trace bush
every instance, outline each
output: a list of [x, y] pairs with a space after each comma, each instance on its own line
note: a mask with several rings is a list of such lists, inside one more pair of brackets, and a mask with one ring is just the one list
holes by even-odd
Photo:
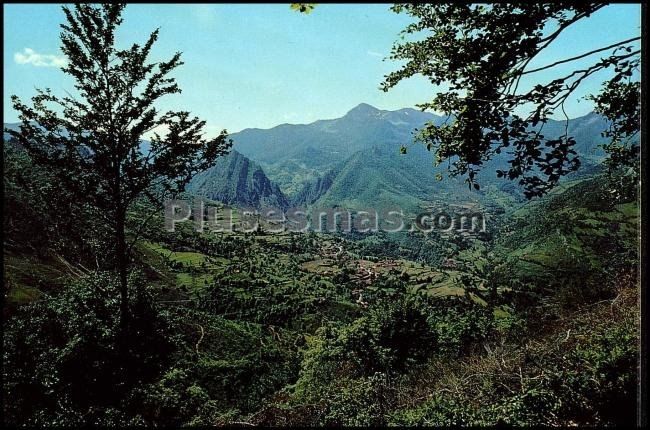
[[404, 298], [393, 302], [381, 302], [370, 308], [367, 314], [348, 325], [334, 330], [324, 329], [320, 333], [324, 338], [324, 353], [321, 358], [349, 366], [352, 376], [370, 376], [377, 372], [402, 372], [410, 366], [423, 362], [437, 347], [437, 338], [434, 328], [429, 324], [427, 310], [420, 302], [412, 298]]
[[380, 426], [385, 424], [384, 417], [388, 406], [387, 391], [389, 380], [386, 374], [377, 373], [369, 377], [357, 379], [347, 379], [343, 380], [336, 391], [332, 393], [321, 421], [317, 425], [332, 426]]
[[[132, 318], [126, 341], [119, 338], [119, 294], [114, 277], [107, 273], [97, 273], [92, 276], [71, 283], [58, 294], [21, 307], [5, 326], [3, 366], [4, 394], [3, 409], [7, 423], [18, 425], [68, 425], [95, 424], [116, 419], [116, 410], [122, 410], [125, 397], [132, 388], [153, 379], [165, 363], [171, 349], [165, 324], [159, 317], [146, 290], [136, 276], [130, 278]], [[124, 342], [126, 354], [119, 354], [118, 342]]]
[[234, 417], [240, 417], [260, 407], [267, 398], [297, 377], [296, 357], [292, 350], [294, 340], [289, 333], [278, 333], [279, 340], [261, 326], [254, 324], [227, 320], [221, 317], [186, 309], [173, 311], [169, 317], [173, 324], [173, 332], [178, 334], [179, 347], [172, 357], [173, 364], [166, 369], [156, 381], [139, 389], [134, 397], [140, 397], [141, 410], [146, 422], [164, 426], [213, 425], [218, 422], [226, 423]]
[[[334, 424], [349, 425], [378, 425], [378, 409], [384, 415], [384, 404], [388, 401], [385, 395], [378, 396], [367, 394], [376, 389], [381, 391], [394, 384], [403, 376], [414, 372], [434, 357], [443, 356], [457, 357], [478, 340], [484, 338], [492, 325], [492, 317], [488, 309], [476, 303], [455, 299], [428, 299], [416, 296], [395, 296], [392, 301], [382, 301], [371, 306], [364, 315], [347, 325], [329, 325], [318, 330], [315, 337], [309, 339], [308, 347], [304, 354], [300, 376], [294, 388], [292, 402], [297, 405], [324, 404], [325, 414]], [[350, 400], [360, 390], [368, 391], [363, 398], [355, 401]], [[364, 418], [351, 412], [352, 403]], [[370, 401], [381, 398], [381, 406]], [[377, 375], [383, 375], [380, 384]]]
[[229, 414], [240, 415], [260, 407], [264, 399], [298, 377], [293, 344], [295, 340], [290, 334], [267, 331], [260, 325], [230, 321], [195, 310], [176, 307], [160, 310], [137, 274], [129, 277], [131, 314], [126, 340], [120, 337], [118, 288], [114, 276], [108, 273], [96, 273], [89, 277], [70, 283], [57, 295], [20, 307], [6, 324], [4, 341], [3, 408], [6, 423], [13, 425], [63, 425], [67, 426], [152, 424], [163, 425], [213, 424]]
[[[530, 426], [534, 425], [557, 426], [581, 425], [586, 426], [634, 425], [636, 414], [638, 319], [635, 288], [628, 288], [620, 292], [616, 302], [593, 305], [565, 316], [561, 326], [555, 327], [552, 332], [533, 333], [531, 338], [521, 340], [521, 345], [495, 346], [494, 350], [482, 357], [474, 355], [465, 360], [442, 363], [424, 373], [427, 378], [417, 392], [419, 398], [426, 392], [429, 398], [420, 403], [407, 401], [412, 406], [391, 412], [387, 422], [398, 425], [464, 426], [499, 425]], [[413, 397], [408, 391], [401, 396], [409, 400]]]

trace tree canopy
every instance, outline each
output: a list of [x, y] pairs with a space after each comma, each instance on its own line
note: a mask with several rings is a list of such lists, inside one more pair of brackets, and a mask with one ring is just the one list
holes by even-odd
[[[217, 157], [226, 153], [230, 145], [225, 129], [215, 138], [207, 139], [202, 135], [205, 122], [185, 111], [159, 112], [155, 105], [163, 96], [181, 92], [170, 72], [182, 64], [179, 53], [174, 54], [169, 60], [155, 63], [149, 60], [150, 52], [160, 33], [156, 29], [142, 45], [136, 43], [125, 49], [116, 48], [115, 32], [122, 21], [123, 4], [104, 4], [100, 5], [78, 4], [73, 7], [62, 7], [66, 17], [60, 37], [67, 64], [61, 69], [74, 78], [77, 95], [56, 96], [50, 89], [39, 90], [29, 107], [16, 96], [12, 96], [13, 105], [20, 115], [20, 130], [5, 130], [24, 147], [34, 161], [49, 168], [67, 191], [79, 199], [98, 208], [113, 228], [116, 239], [116, 260], [122, 282], [122, 294], [126, 295], [126, 266], [125, 221], [127, 209], [133, 201], [155, 187], [174, 192], [181, 191], [194, 174], [212, 165]], [[143, 142], [144, 135], [153, 132], [148, 145]]]
[[[387, 92], [401, 81], [418, 74], [428, 78], [431, 83], [443, 87], [430, 101], [420, 104], [419, 108], [445, 112], [449, 120], [441, 125], [429, 124], [418, 132], [416, 139], [435, 152], [436, 163], [449, 161], [451, 175], [465, 175], [470, 186], [477, 188], [476, 175], [486, 162], [502, 152], [509, 153], [509, 169], [496, 171], [497, 176], [519, 181], [529, 198], [543, 194], [556, 185], [561, 177], [579, 168], [580, 162], [573, 148], [575, 141], [567, 131], [560, 137], [546, 137], [543, 133], [544, 124], [554, 112], [564, 112], [565, 102], [585, 80], [602, 70], [611, 69], [615, 75], [604, 84], [604, 91], [595, 98], [597, 110], [613, 122], [612, 135], [613, 143], [604, 149], [617, 150], [615, 157], [628, 159], [637, 157], [638, 145], [631, 145], [629, 139], [623, 144], [622, 136], [630, 137], [639, 126], [639, 83], [634, 81], [634, 73], [640, 66], [640, 51], [635, 43], [641, 37], [634, 37], [587, 52], [575, 53], [545, 66], [530, 68], [530, 63], [567, 29], [579, 21], [586, 19], [607, 4], [523, 3], [512, 4], [499, 3], [490, 5], [452, 4], [395, 4], [393, 12], [410, 14], [416, 20], [403, 30], [403, 39], [394, 45], [390, 58], [406, 62], [402, 67], [386, 76], [381, 88]], [[578, 68], [563, 76], [526, 88], [521, 85], [522, 77], [591, 56], [600, 53], [605, 55], [587, 66]]]

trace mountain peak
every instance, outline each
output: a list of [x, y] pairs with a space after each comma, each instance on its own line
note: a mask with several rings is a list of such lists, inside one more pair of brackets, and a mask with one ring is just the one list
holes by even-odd
[[346, 115], [351, 115], [349, 114], [358, 115], [363, 115], [374, 114], [380, 112], [380, 110], [366, 103], [361, 103], [349, 111]]

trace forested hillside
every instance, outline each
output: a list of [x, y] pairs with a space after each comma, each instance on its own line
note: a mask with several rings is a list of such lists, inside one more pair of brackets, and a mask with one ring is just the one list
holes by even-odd
[[187, 188], [188, 192], [195, 195], [202, 196], [227, 204], [257, 208], [264, 206], [270, 206], [285, 209], [288, 205], [287, 199], [277, 185], [270, 181], [260, 166], [233, 150], [230, 154], [218, 160], [215, 165], [193, 177]]
[[[358, 209], [378, 206], [403, 206], [415, 212], [436, 199], [448, 200], [453, 193], [460, 199], [480, 199], [482, 193], [469, 193], [463, 180], [438, 181], [441, 176], [447, 177], [446, 166], [434, 167], [431, 155], [424, 146], [412, 144], [415, 131], [429, 121], [441, 125], [447, 119], [412, 109], [392, 111], [379, 110], [367, 104], [362, 104], [350, 110], [343, 118], [319, 121], [304, 125], [283, 125], [268, 129], [247, 129], [232, 135], [235, 149], [260, 164], [270, 179], [297, 205], [340, 205]], [[550, 119], [545, 125], [544, 132], [548, 137], [556, 137], [568, 130], [576, 140], [575, 150], [580, 155], [583, 166], [576, 176], [590, 169], [597, 169], [604, 156], [602, 145], [605, 141], [601, 134], [608, 128], [608, 122], [595, 112], [568, 122]], [[496, 177], [495, 170], [507, 168], [508, 153], [504, 152], [487, 163], [486, 171], [478, 175], [482, 188], [494, 190], [494, 199], [519, 199], [523, 197], [522, 191]], [[406, 147], [406, 153], [399, 153], [402, 146]]]
[[[161, 215], [153, 216], [137, 244], [130, 283], [135, 316], [130, 347], [134, 358], [129, 367], [133, 373], [114, 391], [100, 390], [122, 368], [112, 346], [117, 336], [116, 301], [105, 301], [116, 287], [102, 267], [103, 253], [82, 238], [97, 234], [98, 224], [66, 226], [53, 217], [43, 224], [22, 222], [42, 206], [65, 203], [52, 199], [47, 174], [31, 164], [21, 150], [5, 143], [5, 198], [14, 210], [5, 214], [5, 318], [5, 388], [8, 397], [25, 401], [5, 403], [5, 414], [12, 423], [143, 423], [165, 425], [249, 423], [269, 425], [492, 424], [599, 424], [627, 422], [633, 414], [636, 370], [636, 245], [638, 220], [635, 201], [612, 202], [607, 195], [607, 181], [602, 175], [567, 184], [552, 194], [501, 217], [492, 239], [455, 242], [432, 235], [409, 234], [401, 244], [387, 236], [375, 250], [372, 235], [352, 237], [299, 233], [195, 233], [188, 222], [176, 233], [163, 233]], [[438, 249], [442, 258], [428, 258], [415, 250], [428, 242], [425, 249]], [[130, 213], [130, 222], [136, 225], [147, 209], [143, 205]], [[90, 387], [95, 396], [79, 395], [76, 386]], [[621, 405], [604, 416], [602, 410], [613, 402]]]

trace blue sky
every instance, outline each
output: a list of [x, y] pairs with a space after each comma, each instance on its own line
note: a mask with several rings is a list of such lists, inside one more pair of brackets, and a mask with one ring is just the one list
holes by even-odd
[[[384, 75], [398, 68], [399, 64], [384, 59], [402, 28], [410, 22], [409, 16], [392, 13], [388, 4], [368, 5], [320, 4], [309, 16], [293, 12], [288, 5], [229, 5], [225, 4], [173, 5], [136, 4], [127, 6], [117, 43], [124, 46], [143, 41], [156, 26], [161, 28], [160, 39], [153, 52], [153, 60], [167, 59], [176, 51], [182, 51], [184, 64], [175, 73], [183, 94], [168, 96], [159, 106], [163, 109], [186, 109], [206, 120], [210, 135], [223, 128], [233, 132], [250, 127], [268, 128], [283, 123], [307, 123], [315, 120], [339, 117], [362, 101], [383, 109], [398, 109], [429, 100], [437, 89], [420, 76], [403, 82], [386, 94], [378, 89]], [[18, 116], [11, 108], [9, 94], [16, 94], [25, 100], [33, 95], [35, 87], [50, 87], [57, 95], [73, 87], [73, 82], [55, 65], [60, 64], [59, 24], [65, 20], [59, 5], [4, 5], [4, 122], [15, 122]], [[616, 4], [602, 9], [589, 19], [569, 29], [531, 67], [539, 66], [640, 34], [640, 5]], [[586, 82], [581, 91], [565, 106], [570, 118], [583, 115], [591, 111], [591, 104], [580, 97], [597, 90], [608, 74], [604, 73]], [[538, 74], [523, 85], [533, 85], [537, 79], [547, 80], [575, 65], [569, 65]]]

